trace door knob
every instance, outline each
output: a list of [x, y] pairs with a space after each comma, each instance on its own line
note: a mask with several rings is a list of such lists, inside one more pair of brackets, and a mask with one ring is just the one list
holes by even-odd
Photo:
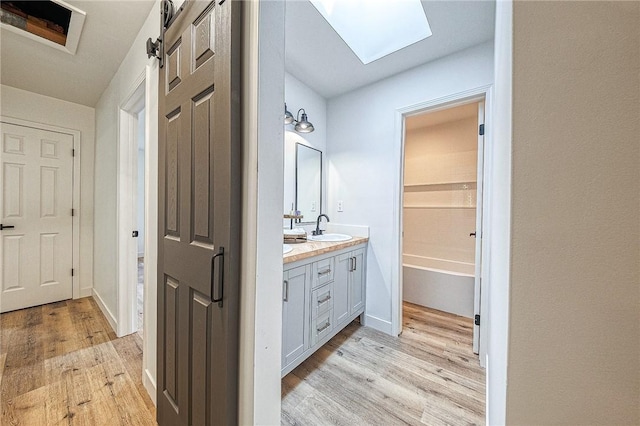
[[11, 225], [6, 225], [0, 224], [0, 230], [9, 229], [15, 228], [15, 226]]

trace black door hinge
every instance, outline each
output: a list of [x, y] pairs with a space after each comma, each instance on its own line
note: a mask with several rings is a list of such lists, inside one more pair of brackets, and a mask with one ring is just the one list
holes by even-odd
[[71, 275], [73, 278], [74, 274], [74, 270], [72, 267], [71, 271]]
[[71, 210], [71, 215], [72, 217], [75, 216], [75, 210], [73, 207]]
[[480, 325], [480, 316], [478, 313], [476, 316], [475, 314], [474, 320], [474, 324], [478, 326]]
[[479, 135], [484, 135], [485, 133], [485, 129], [484, 124], [480, 124], [482, 125], [479, 125]]

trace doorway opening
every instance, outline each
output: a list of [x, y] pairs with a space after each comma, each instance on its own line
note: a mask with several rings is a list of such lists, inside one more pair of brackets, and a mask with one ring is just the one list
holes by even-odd
[[[475, 265], [480, 261], [481, 249], [476, 238], [478, 226], [481, 226], [481, 209], [477, 208], [477, 200], [482, 197], [482, 158], [479, 154], [480, 136], [479, 126], [483, 124], [484, 114], [483, 102], [473, 102], [434, 111], [428, 111], [406, 117], [404, 125], [403, 202], [403, 229], [402, 252], [403, 282], [403, 309], [413, 313], [412, 317], [421, 318], [420, 325], [410, 331], [428, 334], [434, 332], [430, 327], [445, 319], [451, 323], [451, 330], [458, 337], [464, 355], [471, 355], [475, 310]], [[472, 346], [477, 354], [477, 343]]]
[[137, 80], [131, 93], [120, 107], [119, 124], [118, 163], [118, 221], [117, 226], [118, 234], [118, 321], [116, 333], [119, 337], [137, 332], [143, 337], [144, 319], [144, 294], [147, 287], [144, 257], [146, 252], [145, 237], [145, 148], [147, 139], [145, 121], [145, 72]]
[[486, 356], [486, 324], [482, 324], [481, 313], [484, 307], [481, 288], [482, 278], [487, 272], [482, 252], [487, 242], [482, 237], [483, 217], [483, 201], [487, 196], [484, 176], [489, 172], [484, 163], [485, 151], [485, 113], [489, 98], [489, 86], [430, 102], [408, 107], [397, 112], [400, 143], [398, 197], [398, 292], [394, 294], [394, 332], [399, 335], [403, 332], [403, 313], [414, 309], [433, 310], [446, 313], [459, 328], [465, 330], [472, 352], [479, 355], [480, 366], [484, 367]]
[[136, 311], [137, 315], [137, 332], [143, 337], [144, 294], [145, 242], [145, 218], [146, 214], [145, 207], [145, 142], [146, 138], [145, 131], [145, 110], [144, 108], [137, 114], [137, 156], [136, 161], [137, 165], [136, 200], [136, 229], [138, 233], [137, 240], [137, 276], [136, 295], [137, 307]]

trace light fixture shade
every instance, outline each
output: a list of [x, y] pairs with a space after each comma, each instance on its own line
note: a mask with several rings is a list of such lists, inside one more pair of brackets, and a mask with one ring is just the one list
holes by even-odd
[[309, 121], [308, 123], [307, 114], [303, 112], [301, 120], [298, 121], [295, 126], [295, 130], [298, 132], [303, 133], [309, 133], [314, 131], [315, 130], [313, 125]]
[[285, 109], [284, 124], [291, 124], [294, 122], [294, 118], [292, 114], [287, 108], [286, 103], [285, 104]]

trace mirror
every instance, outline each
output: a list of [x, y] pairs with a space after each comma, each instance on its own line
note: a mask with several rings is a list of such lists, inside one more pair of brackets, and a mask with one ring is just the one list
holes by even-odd
[[297, 142], [296, 147], [296, 208], [304, 217], [301, 223], [314, 223], [318, 215], [322, 213], [322, 152]]

